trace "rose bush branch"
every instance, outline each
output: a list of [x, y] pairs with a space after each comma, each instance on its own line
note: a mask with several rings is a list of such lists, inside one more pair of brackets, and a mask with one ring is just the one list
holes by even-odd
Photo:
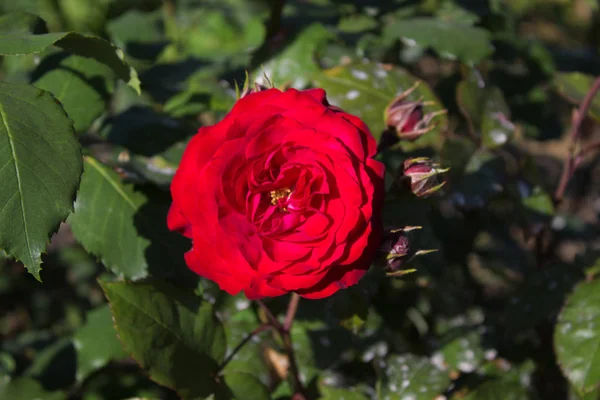
[[219, 366], [217, 371], [220, 373], [235, 356], [252, 338], [261, 333], [267, 330], [272, 328], [272, 326], [268, 324], [261, 324], [261, 325], [248, 334], [232, 351]]
[[567, 158], [565, 160], [559, 183], [554, 195], [554, 201], [556, 205], [562, 202], [566, 188], [575, 171], [580, 164], [584, 155], [590, 151], [598, 148], [599, 143], [595, 143], [588, 147], [584, 148], [576, 152], [577, 145], [580, 137], [581, 130], [581, 126], [587, 115], [593, 100], [600, 89], [600, 76], [595, 81], [577, 110], [573, 114], [573, 121], [571, 129], [569, 133], [569, 141], [570, 141]]
[[300, 400], [304, 398], [305, 389], [301, 381], [291, 335], [291, 330], [296, 313], [299, 305], [300, 297], [297, 293], [292, 293], [283, 325], [279, 321], [265, 304], [260, 300], [256, 300], [257, 303], [263, 311], [268, 321], [267, 326], [275, 329], [280, 336], [289, 362], [289, 373], [292, 380], [295, 395], [295, 399]]

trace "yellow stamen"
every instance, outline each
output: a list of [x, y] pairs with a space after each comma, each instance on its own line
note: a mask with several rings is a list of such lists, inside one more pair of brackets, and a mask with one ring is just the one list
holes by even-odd
[[277, 189], [270, 192], [271, 200], [271, 204], [274, 206], [278, 205], [280, 200], [288, 198], [292, 192], [289, 188], [283, 188], [281, 189]]

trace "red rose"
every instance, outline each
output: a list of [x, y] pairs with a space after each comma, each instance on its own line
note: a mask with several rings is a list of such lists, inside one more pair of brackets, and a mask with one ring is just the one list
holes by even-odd
[[187, 263], [194, 272], [214, 281], [231, 295], [243, 290], [249, 299], [283, 295], [288, 292], [295, 292], [306, 298], [323, 298], [358, 282], [368, 269], [380, 240], [379, 208], [382, 195], [383, 165], [371, 158], [376, 150], [376, 143], [366, 125], [358, 118], [329, 105], [324, 91], [320, 89], [301, 91], [272, 89], [249, 94], [238, 101], [228, 115], [216, 125], [202, 128], [188, 145], [171, 187], [173, 202], [168, 217], [168, 227], [193, 240], [192, 249], [184, 255]]

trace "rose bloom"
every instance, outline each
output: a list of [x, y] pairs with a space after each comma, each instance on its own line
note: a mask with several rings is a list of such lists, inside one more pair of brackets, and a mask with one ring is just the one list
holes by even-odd
[[188, 144], [171, 186], [173, 201], [168, 217], [168, 227], [192, 239], [192, 249], [184, 255], [187, 265], [196, 273], [215, 282], [228, 293], [236, 294], [242, 290], [249, 299], [283, 295], [291, 291], [310, 299], [323, 298], [358, 282], [368, 269], [381, 239], [380, 211], [383, 187], [384, 166], [371, 158], [376, 152], [376, 143], [367, 126], [358, 118], [329, 105], [322, 89], [281, 91], [270, 89], [249, 94], [239, 100], [225, 118], [215, 125], [201, 128]]

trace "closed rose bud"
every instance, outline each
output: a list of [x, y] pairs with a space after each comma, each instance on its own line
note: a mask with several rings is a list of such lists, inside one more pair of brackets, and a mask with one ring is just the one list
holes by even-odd
[[418, 197], [426, 197], [438, 191], [445, 183], [444, 181], [440, 182], [438, 175], [447, 172], [448, 168], [442, 169], [439, 165], [434, 163], [428, 158], [424, 157], [407, 159], [404, 163], [404, 176], [410, 179], [411, 192]]
[[386, 258], [388, 271], [395, 271], [399, 269], [410, 257], [409, 255], [410, 247], [409, 239], [404, 231], [401, 231], [393, 244], [391, 249]]
[[444, 110], [427, 113], [424, 112], [424, 107], [434, 104], [433, 102], [424, 101], [420, 99], [416, 101], [409, 101], [408, 97], [419, 85], [421, 81], [417, 81], [412, 87], [399, 95], [387, 106], [385, 113], [386, 125], [395, 131], [398, 137], [405, 140], [414, 140], [434, 129], [436, 125], [431, 123], [434, 117], [444, 114], [448, 111]]
[[412, 231], [421, 229], [421, 226], [406, 226], [401, 228], [389, 231], [387, 234], [387, 243], [388, 249], [386, 256], [386, 268], [388, 276], [397, 277], [405, 275], [417, 271], [413, 268], [409, 269], [401, 269], [418, 256], [427, 254], [437, 251], [435, 250], [417, 250], [409, 238], [408, 233]]

